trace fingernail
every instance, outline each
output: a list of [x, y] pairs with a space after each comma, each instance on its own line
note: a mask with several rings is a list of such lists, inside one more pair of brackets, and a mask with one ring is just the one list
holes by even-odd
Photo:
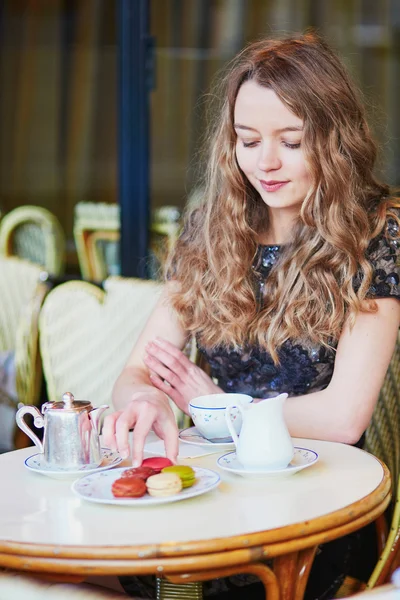
[[126, 450], [122, 450], [120, 454], [123, 460], [127, 459], [129, 456], [129, 451]]
[[135, 468], [136, 468], [140, 466], [140, 462], [137, 460], [133, 460], [132, 463], [132, 467]]

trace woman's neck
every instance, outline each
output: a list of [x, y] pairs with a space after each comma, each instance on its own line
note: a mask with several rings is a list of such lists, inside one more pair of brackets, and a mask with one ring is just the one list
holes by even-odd
[[268, 226], [267, 230], [259, 233], [258, 239], [258, 243], [262, 245], [282, 245], [286, 243], [290, 240], [293, 227], [298, 215], [294, 215], [285, 211], [273, 211], [269, 210]]

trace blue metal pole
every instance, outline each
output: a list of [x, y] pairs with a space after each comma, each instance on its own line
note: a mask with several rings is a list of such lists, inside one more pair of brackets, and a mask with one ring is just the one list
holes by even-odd
[[150, 51], [151, 47], [149, 33], [149, 0], [117, 0], [119, 57], [119, 103], [118, 126], [119, 138], [118, 142], [119, 156], [119, 199], [121, 214], [121, 272], [123, 276], [147, 278], [148, 233], [149, 226], [149, 98], [151, 58]]

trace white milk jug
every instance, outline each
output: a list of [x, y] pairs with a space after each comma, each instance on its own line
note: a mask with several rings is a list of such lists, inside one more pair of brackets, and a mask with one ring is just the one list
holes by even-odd
[[292, 441], [283, 416], [283, 406], [288, 394], [284, 393], [275, 397], [266, 399], [259, 402], [237, 407], [242, 416], [242, 426], [238, 437], [233, 427], [230, 416], [231, 406], [227, 406], [225, 415], [227, 425], [236, 447], [237, 460], [246, 468], [253, 469], [281, 469], [286, 467], [293, 457], [294, 451]]

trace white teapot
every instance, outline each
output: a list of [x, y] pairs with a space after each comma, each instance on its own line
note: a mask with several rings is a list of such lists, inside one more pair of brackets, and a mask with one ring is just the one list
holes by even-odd
[[283, 406], [288, 394], [284, 393], [275, 397], [266, 399], [259, 402], [237, 407], [242, 416], [242, 426], [238, 437], [231, 422], [230, 412], [233, 406], [227, 406], [225, 414], [226, 422], [236, 447], [237, 460], [247, 469], [266, 469], [270, 470], [286, 468], [293, 457], [294, 450], [291, 438], [283, 417]]

